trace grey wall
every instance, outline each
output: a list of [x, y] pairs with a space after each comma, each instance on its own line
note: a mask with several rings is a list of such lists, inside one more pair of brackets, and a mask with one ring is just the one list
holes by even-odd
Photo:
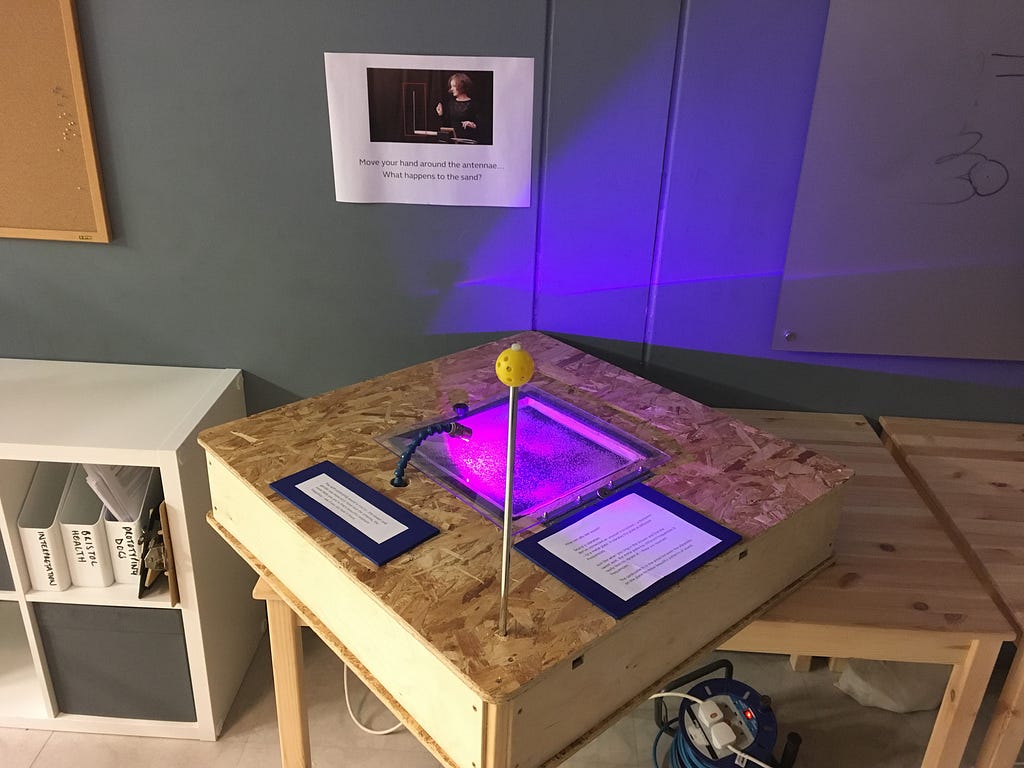
[[[251, 411], [367, 378], [524, 328], [547, 330], [714, 405], [757, 405], [1024, 421], [1024, 365], [1010, 363], [772, 352], [772, 326], [827, 9], [826, 0], [780, 3], [733, 0], [642, 0], [407, 3], [399, 0], [158, 2], [78, 1], [79, 17], [94, 119], [114, 240], [110, 245], [0, 239], [0, 356], [244, 368]], [[340, 204], [334, 201], [323, 67], [324, 51], [534, 57], [536, 61], [533, 206], [515, 209]]]

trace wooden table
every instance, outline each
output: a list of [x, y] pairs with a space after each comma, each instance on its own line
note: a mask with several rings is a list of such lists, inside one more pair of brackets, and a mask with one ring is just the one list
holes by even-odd
[[[848, 658], [863, 658], [953, 665], [950, 678], [922, 763], [927, 768], [958, 766], [1001, 642], [1013, 638], [1013, 631], [863, 417], [853, 415], [742, 411], [730, 411], [736, 418], [841, 459], [858, 473], [846, 488], [838, 536], [835, 564], [723, 644], [721, 649]], [[265, 570], [253, 596], [267, 601], [284, 765], [309, 766], [309, 740], [302, 694], [301, 659], [298, 626], [315, 617], [272, 575]], [[344, 658], [344, 647], [320, 625], [316, 631]]]
[[951, 664], [953, 668], [922, 764], [923, 768], [958, 767], [1002, 641], [1012, 638], [1012, 629], [864, 417], [844, 414], [787, 413], [770, 411], [729, 411], [744, 421], [839, 459], [856, 473], [846, 487], [836, 546], [836, 563], [727, 642], [724, 649], [818, 656]]
[[[207, 452], [214, 507], [210, 522], [262, 575], [274, 577], [289, 605], [315, 629], [444, 765], [466, 768], [525, 768], [557, 764], [738, 628], [830, 558], [839, 507], [838, 491], [851, 475], [840, 463], [645, 381], [539, 333], [526, 333], [212, 429], [200, 435]], [[390, 430], [450, 414], [453, 402], [477, 404], [507, 392], [494, 376], [494, 359], [515, 339], [536, 358], [536, 386], [664, 450], [672, 458], [654, 471], [648, 484], [741, 534], [742, 542], [617, 622], [524, 558], [513, 557], [510, 632], [506, 639], [496, 636], [501, 532], [487, 520], [418, 472], [410, 472], [410, 486], [398, 490], [387, 484], [396, 460], [374, 438]], [[379, 569], [269, 489], [268, 483], [325, 460], [331, 461], [437, 526], [441, 533]]]
[[1024, 425], [886, 417], [880, 420], [889, 446], [936, 515], [944, 524], [960, 551], [1012, 622], [1017, 638], [1018, 651], [1010, 669], [976, 762], [977, 768], [1006, 768], [1014, 764], [1024, 742], [1024, 654], [1019, 652], [1024, 622]]

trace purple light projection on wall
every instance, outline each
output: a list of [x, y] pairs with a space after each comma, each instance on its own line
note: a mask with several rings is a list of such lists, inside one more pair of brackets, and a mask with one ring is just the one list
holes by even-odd
[[[453, 287], [430, 330], [435, 333], [531, 329], [649, 345], [648, 349], [681, 349], [1002, 386], [1018, 386], [1024, 364], [1008, 362], [772, 350], [772, 335], [828, 8], [828, 0], [799, 0], [782, 8], [733, 0], [688, 3], [684, 40], [676, 47], [676, 30], [663, 22], [643, 29], [649, 44], [618, 47], [593, 44], [604, 64], [578, 49], [565, 52], [556, 43], [548, 79], [547, 135], [537, 200], [536, 265], [527, 244], [510, 240], [501, 221], [466, 259], [464, 279]], [[504, 310], [503, 296], [511, 297], [516, 311]], [[523, 318], [526, 304], [532, 305], [532, 322]], [[675, 101], [669, 126], [670, 82]]]
[[[646, 45], [629, 62], [612, 67], [614, 74], [609, 79], [581, 70], [574, 81], [588, 94], [601, 96], [576, 113], [576, 93], [555, 93], [551, 100], [566, 98], [567, 106], [559, 112], [557, 134], [548, 149], [541, 193], [542, 208], [539, 219], [535, 328], [632, 342], [642, 342], [651, 282], [671, 90], [665, 86], [671, 81], [676, 53], [677, 26], [664, 24], [650, 31]], [[562, 61], [562, 67], [574, 69], [580, 65]]]
[[495, 216], [495, 223], [485, 240], [478, 243], [466, 243], [448, 251], [459, 253], [458, 276], [446, 290], [428, 330], [432, 334], [523, 330], [531, 327], [534, 298], [533, 252], [535, 247], [534, 228], [523, 226], [522, 217], [532, 218], [537, 214], [531, 209], [489, 209], [485, 211], [470, 210], [467, 215]]
[[[730, 0], [723, 9], [697, 2], [689, 12], [681, 82], [676, 84], [676, 100], [660, 242], [661, 252], [653, 286], [654, 298], [648, 341], [653, 345], [773, 358], [770, 347], [775, 311], [812, 100], [828, 3], [806, 0], [772, 12]], [[744, 51], [742, 56], [722, 55], [728, 49]]]
[[[466, 254], [463, 278], [440, 309], [430, 331], [436, 333], [533, 328], [641, 341], [651, 273], [670, 89], [675, 56], [679, 5], [672, 1], [647, 3], [647, 13], [625, 6], [608, 7], [602, 13], [623, 15], [621, 26], [610, 22], [594, 25], [587, 35], [561, 30], [559, 13], [573, 21], [581, 9], [556, 7], [550, 69], [538, 66], [538, 75], [547, 78], [546, 122], [534, 132], [535, 147], [543, 152], [532, 214], [536, 219], [535, 241], [515, 254], [510, 249], [524, 245], [509, 239], [516, 211], [508, 211], [491, 236]], [[530, 314], [517, 325], [495, 322], [511, 319], [501, 308], [506, 290], [517, 299], [525, 276], [528, 280]]]

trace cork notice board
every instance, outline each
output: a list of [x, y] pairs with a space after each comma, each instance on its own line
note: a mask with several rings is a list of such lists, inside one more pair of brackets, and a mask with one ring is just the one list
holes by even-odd
[[0, 237], [109, 242], [110, 238], [101, 189], [98, 163], [89, 115], [84, 76], [72, 0], [3, 0], [0, 28], [0, 180]]

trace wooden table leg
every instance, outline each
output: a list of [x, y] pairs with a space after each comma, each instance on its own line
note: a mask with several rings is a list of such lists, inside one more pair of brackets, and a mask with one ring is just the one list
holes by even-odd
[[1018, 649], [999, 696], [993, 716], [983, 741], [975, 764], [976, 768], [1002, 768], [1015, 765], [1017, 757], [1024, 742], [1024, 656]]
[[842, 673], [848, 665], [849, 659], [844, 657], [830, 657], [828, 661], [828, 667], [831, 672]]
[[938, 712], [929, 743], [922, 762], [922, 768], [958, 768], [1000, 648], [1002, 642], [995, 640], [975, 640], [971, 644], [963, 660], [954, 665]]
[[790, 654], [790, 665], [793, 671], [798, 672], [808, 672], [811, 668], [813, 660], [813, 656], [796, 654]]
[[286, 603], [279, 599], [267, 599], [267, 608], [273, 673], [282, 764], [283, 768], [311, 768], [307, 712], [303, 688], [303, 656], [300, 625], [297, 616]]

